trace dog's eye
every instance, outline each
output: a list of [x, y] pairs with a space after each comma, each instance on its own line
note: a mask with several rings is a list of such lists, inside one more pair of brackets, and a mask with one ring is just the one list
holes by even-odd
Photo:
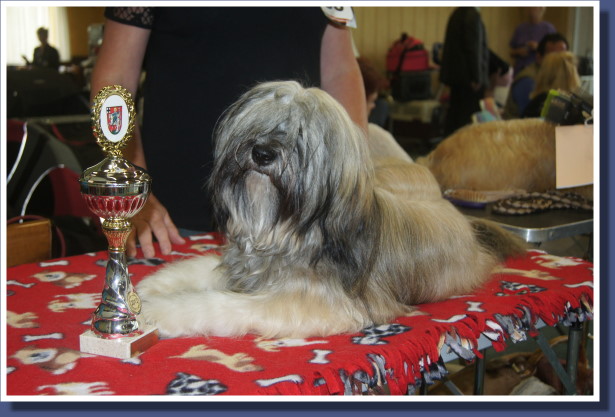
[[276, 150], [272, 149], [271, 147], [260, 145], [255, 145], [252, 150], [252, 158], [255, 163], [260, 166], [266, 166], [270, 164], [277, 158], [277, 154]]

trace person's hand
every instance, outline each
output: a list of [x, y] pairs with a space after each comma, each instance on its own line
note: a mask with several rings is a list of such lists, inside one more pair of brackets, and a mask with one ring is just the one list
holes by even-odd
[[170, 253], [173, 245], [186, 243], [180, 235], [167, 210], [153, 194], [150, 195], [145, 205], [140, 212], [131, 219], [133, 230], [127, 242], [127, 255], [133, 258], [136, 254], [136, 241], [138, 240], [145, 258], [151, 258], [155, 256], [155, 251], [153, 243], [153, 237], [155, 237], [159, 244], [161, 253], [165, 255]]
[[509, 67], [508, 71], [504, 72], [500, 71], [497, 73], [495, 79], [493, 83], [496, 86], [501, 86], [506, 87], [511, 85], [513, 80], [513, 68]]
[[533, 51], [537, 50], [538, 44], [538, 42], [534, 41], [528, 41], [526, 44], [529, 50], [529, 51]]

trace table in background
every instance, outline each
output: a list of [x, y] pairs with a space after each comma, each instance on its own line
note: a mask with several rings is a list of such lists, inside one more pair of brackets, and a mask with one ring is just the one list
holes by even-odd
[[490, 204], [482, 208], [473, 208], [458, 206], [459, 210], [467, 216], [486, 219], [496, 222], [506, 229], [518, 235], [527, 242], [539, 247], [543, 243], [560, 239], [569, 238], [576, 239], [584, 234], [589, 236], [587, 246], [582, 257], [593, 262], [593, 212], [573, 209], [559, 209], [523, 215], [505, 215], [491, 212]]

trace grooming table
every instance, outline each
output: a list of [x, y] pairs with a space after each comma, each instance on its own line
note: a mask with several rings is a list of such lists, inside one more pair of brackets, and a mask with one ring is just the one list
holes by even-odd
[[587, 211], [568, 209], [560, 209], [522, 215], [504, 215], [496, 213], [492, 213], [489, 205], [483, 208], [457, 207], [461, 212], [468, 216], [490, 220], [498, 223], [503, 227], [515, 233], [529, 243], [540, 243], [553, 240], [585, 234], [589, 234], [593, 233], [593, 212]]
[[[8, 268], [6, 292], [7, 326], [5, 334], [7, 345], [5, 388], [10, 401], [32, 401], [27, 396], [50, 395], [86, 396], [99, 395], [271, 395], [415, 394], [418, 388], [442, 379], [447, 373], [444, 361], [451, 356], [472, 360], [481, 357], [480, 349], [485, 342], [501, 352], [510, 343], [537, 335], [536, 327], [540, 325], [554, 326], [560, 323], [575, 328], [581, 323], [592, 318], [593, 296], [593, 265], [580, 259], [555, 257], [533, 249], [523, 258], [508, 260], [480, 290], [436, 303], [419, 305], [414, 314], [353, 334], [297, 339], [268, 340], [251, 335], [239, 338], [195, 337], [161, 340], [139, 356], [124, 360], [84, 354], [79, 351], [79, 335], [89, 328], [90, 316], [98, 304], [104, 281], [107, 252], [99, 252]], [[193, 236], [170, 255], [151, 259], [132, 259], [129, 263], [129, 271], [135, 284], [164, 263], [218, 249], [221, 239], [217, 234]]]

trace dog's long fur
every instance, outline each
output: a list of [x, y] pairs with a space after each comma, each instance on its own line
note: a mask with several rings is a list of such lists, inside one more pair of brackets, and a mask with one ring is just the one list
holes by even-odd
[[364, 135], [335, 100], [320, 89], [305, 89], [295, 82], [274, 82], [257, 85], [228, 109], [218, 126], [215, 137], [215, 162], [210, 184], [217, 220], [227, 240], [221, 257], [210, 255], [170, 264], [142, 281], [136, 288], [143, 299], [143, 318], [157, 326], [164, 337], [204, 334], [228, 336], [256, 333], [266, 337], [305, 337], [354, 332], [373, 324], [381, 324], [410, 313], [414, 304], [441, 300], [456, 294], [466, 294], [482, 284], [500, 258], [524, 250], [518, 240], [488, 223], [472, 224], [441, 196], [438, 184], [427, 168], [398, 159], [371, 160]]

